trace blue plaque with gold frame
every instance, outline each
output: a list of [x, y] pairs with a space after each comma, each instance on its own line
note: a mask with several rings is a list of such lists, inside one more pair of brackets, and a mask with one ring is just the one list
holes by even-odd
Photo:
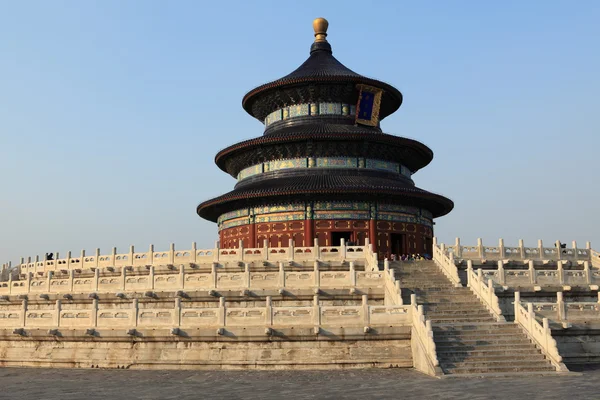
[[359, 96], [356, 111], [356, 123], [359, 124], [371, 126], [377, 126], [379, 121], [379, 113], [383, 91], [384, 90], [363, 84], [359, 84], [356, 86], [359, 91]]

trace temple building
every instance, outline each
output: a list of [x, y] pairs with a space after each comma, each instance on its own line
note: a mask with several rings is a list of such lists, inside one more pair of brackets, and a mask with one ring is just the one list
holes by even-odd
[[263, 136], [229, 146], [218, 153], [215, 159], [217, 166], [238, 180], [233, 191], [201, 203], [197, 208], [198, 216], [217, 223], [221, 248], [262, 247], [266, 239], [270, 247], [313, 246], [315, 242], [322, 246], [336, 246], [343, 242], [358, 245], [371, 244], [380, 257], [396, 254], [432, 253], [433, 220], [450, 212], [454, 206], [451, 200], [415, 186], [413, 175], [432, 161], [433, 151], [418, 141], [385, 133], [381, 129], [381, 121], [399, 109], [403, 100], [401, 92], [389, 84], [357, 74], [339, 62], [332, 54], [332, 48], [326, 39], [328, 22], [319, 17], [313, 23], [315, 40], [310, 49], [310, 56], [300, 67], [286, 76], [255, 88], [245, 95], [242, 102], [243, 108], [253, 117], [265, 124]]

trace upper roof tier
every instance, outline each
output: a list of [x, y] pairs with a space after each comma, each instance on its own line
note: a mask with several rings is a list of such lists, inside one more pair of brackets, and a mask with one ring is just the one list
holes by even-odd
[[383, 90], [379, 112], [379, 120], [393, 113], [400, 107], [403, 98], [401, 92], [389, 84], [362, 76], [351, 70], [338, 61], [332, 54], [331, 45], [326, 41], [328, 23], [324, 18], [318, 18], [312, 23], [315, 31], [315, 41], [311, 46], [309, 58], [296, 70], [280, 79], [262, 85], [252, 90], [245, 95], [242, 102], [244, 109], [251, 115], [263, 122], [269, 114], [283, 108], [299, 104], [340, 103], [354, 106], [358, 102], [360, 90], [356, 85], [361, 84]]

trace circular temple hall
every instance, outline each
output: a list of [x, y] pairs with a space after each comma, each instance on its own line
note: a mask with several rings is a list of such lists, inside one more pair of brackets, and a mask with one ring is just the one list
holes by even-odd
[[412, 176], [433, 161], [433, 151], [418, 141], [384, 133], [379, 122], [399, 109], [403, 100], [401, 92], [389, 84], [357, 74], [340, 63], [333, 55], [331, 46], [326, 39], [328, 22], [318, 17], [313, 23], [315, 37], [308, 59], [294, 71], [284, 77], [255, 88], [245, 95], [242, 102], [243, 108], [253, 117], [265, 124], [263, 136], [235, 144], [220, 151], [215, 158], [217, 166], [238, 180], [233, 191], [201, 203], [197, 208], [199, 217], [218, 223], [220, 248], [262, 247], [267, 240], [269, 247], [337, 246], [342, 243], [358, 245], [371, 244], [380, 257], [388, 257], [392, 254], [432, 254], [433, 220], [450, 212], [454, 203], [447, 198], [416, 187]]

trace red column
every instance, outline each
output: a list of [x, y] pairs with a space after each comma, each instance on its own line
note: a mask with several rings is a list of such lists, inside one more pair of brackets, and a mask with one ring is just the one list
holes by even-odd
[[249, 247], [251, 248], [255, 248], [259, 247], [256, 242], [256, 227], [255, 223], [251, 223], [249, 226], [250, 231], [249, 234]]
[[305, 247], [309, 247], [314, 245], [313, 241], [314, 237], [314, 233], [313, 220], [311, 219], [305, 219], [304, 234], [305, 237], [304, 244]]
[[369, 242], [372, 244], [373, 248], [373, 252], [376, 253], [378, 252], [378, 242], [377, 235], [376, 220], [372, 218], [369, 222]]

